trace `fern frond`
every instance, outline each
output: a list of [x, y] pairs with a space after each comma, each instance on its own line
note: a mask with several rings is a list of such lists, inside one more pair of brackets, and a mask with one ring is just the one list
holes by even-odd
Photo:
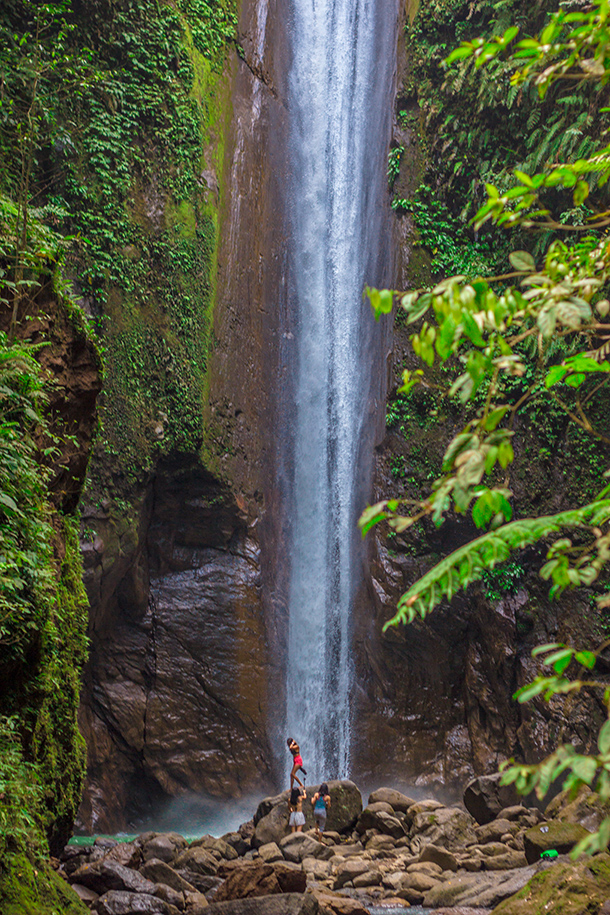
[[533, 107], [527, 122], [527, 131], [532, 131], [539, 124], [541, 115], [541, 110], [540, 106]]
[[411, 621], [418, 615], [424, 618], [444, 599], [450, 600], [457, 592], [482, 577], [483, 572], [508, 559], [512, 551], [532, 545], [546, 537], [563, 529], [579, 527], [584, 525], [599, 526], [610, 520], [610, 498], [604, 498], [591, 503], [579, 509], [570, 510], [553, 515], [515, 521], [487, 533], [453, 552], [414, 584], [399, 600], [396, 615], [384, 625], [384, 631], [390, 626]]

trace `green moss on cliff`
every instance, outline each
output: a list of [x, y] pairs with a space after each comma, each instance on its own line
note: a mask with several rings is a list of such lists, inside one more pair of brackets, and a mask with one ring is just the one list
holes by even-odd
[[68, 838], [80, 797], [86, 755], [76, 721], [80, 673], [86, 657], [86, 623], [87, 601], [82, 584], [82, 571], [75, 519], [64, 517], [52, 508], [49, 497], [49, 471], [40, 463], [38, 444], [45, 422], [42, 414], [44, 391], [42, 373], [33, 358], [35, 348], [11, 343], [1, 334], [2, 394], [0, 398], [0, 479], [1, 486], [0, 539], [3, 554], [0, 584], [0, 766], [3, 800], [0, 816], [3, 854], [21, 851], [39, 855], [47, 850], [47, 838], [55, 851]]
[[601, 906], [610, 895], [610, 856], [603, 854], [577, 864], [559, 863], [533, 877], [522, 890], [493, 909], [493, 915], [545, 915], [552, 911], [554, 915], [597, 915]]
[[41, 862], [34, 864], [23, 854], [0, 863], [0, 910], [3, 915], [86, 915], [89, 910], [79, 899], [71, 888], [47, 865]]
[[[476, 70], [471, 60], [447, 70], [442, 61], [462, 40], [497, 35], [511, 25], [519, 25], [522, 37], [538, 31], [549, 11], [557, 7], [556, 0], [544, 0], [534, 5], [524, 0], [506, 0], [498, 5], [485, 0], [435, 0], [411, 10], [406, 26], [406, 63], [396, 103], [398, 125], [425, 151], [426, 163], [418, 188], [408, 187], [409, 156], [405, 157], [395, 189], [395, 206], [400, 219], [412, 212], [420, 243], [431, 256], [431, 275], [493, 273], [505, 264], [508, 252], [518, 247], [536, 250], [548, 240], [488, 227], [476, 234], [467, 223], [481, 204], [485, 181], [503, 190], [512, 182], [513, 168], [540, 170], [547, 163], [588, 155], [607, 124], [594, 121], [591, 112], [603, 106], [595, 88], [584, 84], [576, 88], [570, 83], [558, 83], [541, 104], [535, 85], [510, 86], [510, 66], [499, 59], [486, 68]], [[413, 261], [412, 286], [426, 285], [418, 265]], [[577, 209], [568, 215], [571, 222], [583, 223], [586, 213]]]
[[222, 165], [224, 124], [229, 103], [222, 75], [227, 43], [234, 40], [237, 4], [232, 0], [211, 5], [203, 0], [182, 0], [177, 4], [126, 0], [114, 5], [111, 17], [104, 0], [99, 0], [92, 11], [75, 6], [80, 41], [91, 44], [96, 75], [79, 99], [72, 147], [64, 157], [61, 194], [71, 216], [65, 228], [82, 233], [88, 241], [79, 254], [75, 278], [105, 347], [106, 379], [101, 415], [101, 432], [91, 472], [91, 489], [114, 495], [115, 507], [129, 506], [134, 489], [146, 479], [160, 456], [176, 451], [196, 453], [203, 440], [203, 403], [214, 284], [218, 196]]

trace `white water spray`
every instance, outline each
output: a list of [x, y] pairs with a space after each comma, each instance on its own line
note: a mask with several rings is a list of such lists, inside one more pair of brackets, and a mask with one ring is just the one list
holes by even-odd
[[293, 459], [287, 691], [287, 734], [300, 742], [310, 781], [349, 776], [352, 739], [351, 696], [353, 689], [351, 610], [361, 579], [362, 560], [356, 523], [365, 499], [372, 455], [362, 452], [371, 397], [371, 315], [361, 296], [365, 282], [381, 282], [383, 203], [387, 190], [386, 177], [397, 6], [396, 0], [287, 0], [291, 15], [291, 64], [288, 93], [292, 173], [289, 205], [292, 234], [292, 293], [295, 305], [296, 364], [294, 368]]

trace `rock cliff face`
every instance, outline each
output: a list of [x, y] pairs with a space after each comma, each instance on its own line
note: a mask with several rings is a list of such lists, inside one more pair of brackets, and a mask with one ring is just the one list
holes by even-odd
[[[114, 504], [100, 494], [84, 507], [86, 581], [91, 603], [91, 651], [81, 711], [81, 725], [88, 744], [88, 779], [80, 814], [81, 825], [88, 830], [116, 830], [142, 817], [171, 797], [193, 791], [231, 798], [272, 784], [273, 760], [266, 729], [282, 699], [283, 684], [278, 678], [278, 568], [282, 540], [278, 522], [281, 493], [274, 423], [276, 387], [282, 384], [280, 322], [282, 307], [282, 265], [284, 237], [278, 180], [283, 166], [269, 140], [282, 134], [284, 116], [281, 79], [286, 70], [274, 2], [242, 3], [239, 37], [243, 56], [232, 51], [226, 65], [223, 91], [233, 110], [224, 127], [225, 159], [213, 183], [220, 193], [220, 234], [214, 315], [208, 355], [206, 405], [201, 430], [204, 445], [199, 453], [167, 450], [130, 491], [130, 510], [121, 521]], [[112, 473], [107, 457], [97, 458], [104, 474]], [[268, 562], [260, 562], [263, 542]]]
[[[146, 427], [153, 444], [128, 485], [128, 507], [104, 496], [104, 486], [92, 486], [83, 512], [85, 577], [90, 600], [91, 657], [86, 673], [81, 722], [89, 753], [88, 781], [79, 817], [86, 830], [113, 831], [138, 821], [169, 798], [193, 791], [229, 798], [277, 786], [274, 749], [283, 744], [276, 729], [284, 703], [284, 664], [287, 627], [286, 468], [277, 428], [278, 402], [291, 383], [287, 368], [286, 222], [282, 194], [286, 124], [284, 80], [288, 71], [281, 0], [243, 0], [239, 30], [240, 56], [232, 50], [223, 76], [224, 122], [215, 125], [217, 149], [225, 148], [221, 163], [200, 175], [220, 215], [214, 311], [197, 431], [189, 444], [166, 445], [173, 418], [161, 412]], [[518, 709], [510, 697], [532, 672], [530, 649], [540, 642], [573, 638], [594, 641], [601, 623], [587, 613], [589, 596], [576, 594], [550, 605], [540, 582], [526, 572], [528, 556], [518, 559], [522, 570], [508, 588], [490, 585], [469, 591], [423, 623], [382, 634], [382, 623], [393, 613], [399, 595], [438, 558], [473, 535], [466, 525], [448, 522], [439, 530], [427, 528], [399, 541], [369, 534], [367, 562], [355, 619], [356, 702], [353, 774], [362, 783], [414, 784], [454, 796], [473, 774], [491, 771], [512, 753], [539, 759], [562, 729], [586, 749], [592, 716], [602, 712], [577, 700], [568, 710], [542, 704]], [[419, 492], [428, 482], [459, 419], [450, 413], [438, 417], [438, 404], [422, 403], [404, 422], [406, 432], [398, 434], [391, 421], [377, 449], [374, 498], [383, 498], [415, 479]], [[396, 286], [404, 287], [426, 271], [425, 258], [413, 250], [412, 224], [404, 217], [396, 221]], [[411, 167], [401, 178], [398, 193], [412, 197], [422, 171], [421, 139], [404, 117], [394, 139], [407, 149]], [[528, 478], [528, 457], [524, 452], [511, 482], [523, 507], [543, 498], [547, 480]], [[394, 391], [409, 351], [405, 330], [398, 328], [393, 354], [376, 371], [387, 376]], [[128, 475], [109, 452], [94, 459], [93, 474], [116, 490]], [[570, 479], [554, 476], [554, 502], [565, 496]], [[379, 431], [379, 404], [371, 405], [370, 435]], [[159, 215], [154, 190], [149, 189], [143, 208]], [[417, 106], [410, 96], [407, 115], [416, 121]], [[161, 309], [150, 325], [162, 324]], [[117, 319], [117, 335], [127, 331]], [[542, 444], [532, 435], [536, 454]]]
[[[400, 595], [438, 560], [477, 535], [473, 526], [450, 518], [438, 529], [429, 524], [400, 536], [378, 532], [370, 544], [368, 607], [359, 617], [356, 649], [359, 674], [359, 744], [354, 766], [355, 777], [364, 783], [383, 781], [425, 788], [455, 799], [470, 776], [496, 771], [502, 761], [512, 756], [538, 761], [563, 741], [571, 741], [584, 752], [591, 752], [605, 713], [596, 702], [581, 696], [548, 704], [540, 699], [521, 707], [511, 698], [516, 690], [534, 677], [539, 669], [530, 654], [534, 646], [555, 641], [584, 646], [598, 644], [605, 638], [606, 617], [591, 607], [591, 595], [585, 591], [567, 592], [558, 600], [549, 600], [548, 587], [530, 568], [538, 568], [539, 554], [529, 551], [454, 598], [450, 606], [442, 605], [423, 621], [382, 631], [383, 624], [394, 615]], [[424, 395], [413, 400], [397, 421], [388, 407], [388, 431], [378, 450], [374, 499], [423, 493], [440, 467], [443, 452], [460, 419], [439, 405], [438, 399]], [[533, 422], [522, 429], [509, 484], [513, 492], [517, 516], [526, 514], [534, 503], [542, 513], [555, 511], [570, 502], [573, 480], [558, 457], [552, 487], [544, 467], [532, 465], [529, 456], [541, 450], [543, 430]], [[393, 359], [395, 386], [405, 365], [416, 367], [404, 328], [396, 328]], [[568, 452], [566, 440], [560, 437], [558, 456]]]

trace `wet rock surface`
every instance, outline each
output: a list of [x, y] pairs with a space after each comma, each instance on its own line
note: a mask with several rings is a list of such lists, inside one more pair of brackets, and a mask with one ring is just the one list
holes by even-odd
[[[88, 746], [88, 775], [79, 820], [88, 832], [141, 828], [150, 810], [177, 796], [205, 792], [214, 799], [268, 793], [274, 781], [274, 759], [267, 740], [267, 725], [282, 704], [283, 656], [278, 620], [285, 612], [277, 565], [283, 540], [279, 508], [276, 388], [287, 385], [280, 358], [287, 341], [278, 331], [283, 308], [286, 236], [279, 179], [286, 165], [278, 161], [286, 118], [282, 82], [287, 69], [282, 9], [269, 0], [266, 33], [261, 4], [245, 0], [240, 5], [239, 50], [231, 50], [215, 104], [219, 106], [218, 128], [226, 124], [224, 163], [214, 156], [218, 175], [207, 170], [201, 175], [212, 191], [224, 188], [206, 390], [201, 392], [201, 430], [179, 430], [191, 442], [200, 433], [204, 448], [185, 455], [183, 446], [152, 448], [150, 472], [136, 467], [137, 481], [102, 455], [96, 467], [108, 483], [83, 506], [84, 528], [96, 532], [83, 545], [90, 604], [91, 656], [84, 685], [80, 724]], [[125, 507], [110, 504], [105, 493], [126, 488]]]
[[[545, 861], [540, 854], [559, 838], [565, 843], [556, 850], [563, 851], [587, 831], [583, 826], [560, 817], [574, 815], [574, 799], [567, 794], [552, 801], [547, 814], [518, 804], [501, 810], [500, 815], [481, 826], [462, 806], [447, 807], [432, 798], [407, 805], [402, 794], [395, 792], [396, 809], [389, 802], [391, 791], [385, 789], [363, 809], [354, 818], [356, 786], [350, 782], [330, 782], [331, 805], [351, 795], [353, 808], [337, 803], [345, 824], [327, 832], [317, 842], [312, 828], [300, 833], [289, 833], [286, 816], [278, 841], [257, 845], [255, 829], [248, 827], [220, 838], [207, 835], [188, 843], [178, 834], [144, 834], [124, 845], [107, 843], [80, 850], [67, 846], [62, 856], [61, 871], [97, 915], [130, 915], [137, 912], [152, 915], [171, 915], [175, 912], [242, 915], [366, 915], [372, 906], [421, 905], [457, 915], [483, 914], [515, 896], [515, 908], [498, 909], [498, 915], [530, 915], [520, 901], [537, 897], [541, 887], [567, 888], [567, 896], [584, 892], [596, 876], [602, 888], [610, 884], [610, 856], [597, 856], [595, 865], [574, 865], [566, 855]], [[253, 819], [259, 824], [283, 803], [282, 795], [262, 800]], [[580, 799], [588, 810], [596, 809], [596, 797], [583, 792]], [[545, 838], [539, 848], [527, 839], [532, 832]], [[168, 861], [146, 856], [162, 850]], [[395, 837], [394, 821], [401, 825], [401, 837]], [[567, 908], [568, 915], [581, 915], [581, 910]], [[123, 866], [122, 860], [131, 860], [131, 867]]]

